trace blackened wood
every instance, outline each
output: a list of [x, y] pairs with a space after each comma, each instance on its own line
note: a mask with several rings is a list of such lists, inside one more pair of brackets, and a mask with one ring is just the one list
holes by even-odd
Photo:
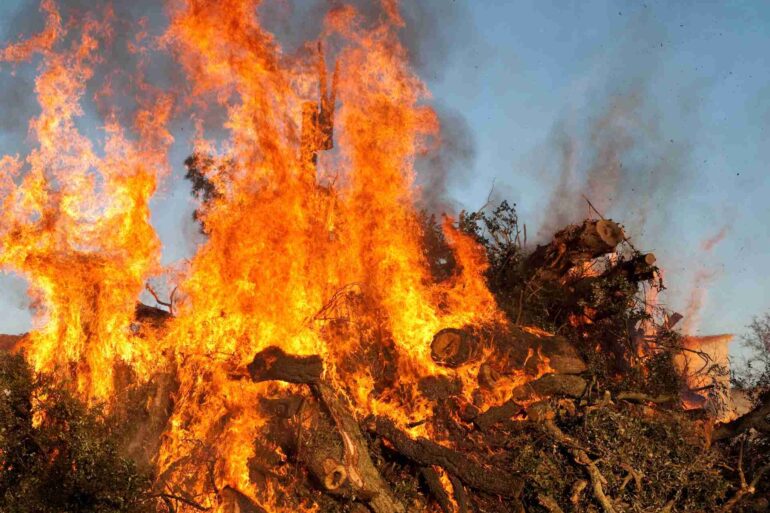
[[354, 497], [354, 492], [348, 482], [348, 475], [343, 463], [344, 451], [342, 439], [336, 429], [335, 425], [328, 412], [324, 411], [318, 401], [311, 399], [303, 402], [298, 414], [299, 424], [303, 428], [299, 430], [297, 444], [297, 460], [306, 465], [310, 473], [325, 492], [335, 495]]
[[587, 370], [587, 365], [574, 346], [566, 338], [532, 329], [509, 325], [497, 325], [480, 328], [449, 328], [442, 330], [435, 335], [431, 345], [433, 361], [452, 368], [476, 361], [484, 354], [488, 354], [479, 371], [479, 384], [487, 388], [495, 388], [495, 382], [505, 375], [522, 371], [530, 375], [538, 374], [547, 361], [552, 372], [564, 374], [579, 374]]
[[455, 501], [457, 505], [457, 513], [470, 513], [470, 504], [468, 496], [462, 481], [455, 476], [450, 474], [449, 478], [452, 485]]
[[469, 487], [485, 492], [506, 497], [519, 497], [523, 488], [523, 480], [517, 475], [495, 467], [489, 464], [483, 464], [475, 462], [466, 455], [435, 443], [425, 438], [412, 439], [410, 436], [398, 429], [390, 419], [376, 416], [370, 428], [379, 436], [389, 441], [398, 453], [420, 465], [426, 466], [439, 465], [449, 473], [456, 476]]
[[226, 508], [227, 508], [234, 513], [268, 513], [263, 508], [256, 504], [247, 496], [241, 492], [227, 485], [222, 491], [222, 496], [224, 499]]
[[431, 356], [434, 361], [439, 364], [447, 367], [454, 368], [470, 361], [479, 354], [480, 342], [475, 334], [468, 328], [459, 329], [453, 328], [445, 328], [435, 334], [431, 343]]
[[524, 373], [531, 376], [537, 376], [546, 366], [549, 372], [564, 374], [579, 374], [588, 370], [585, 361], [579, 354], [573, 344], [563, 337], [525, 328], [510, 326], [503, 332], [496, 334], [492, 340], [493, 350], [487, 361], [494, 371], [502, 375]]
[[[332, 482], [343, 479], [340, 468], [346, 473], [345, 479], [358, 499], [366, 501], [374, 513], [405, 513], [405, 507], [396, 498], [388, 485], [379, 473], [371, 459], [368, 446], [357, 421], [344, 401], [333, 388], [322, 380], [323, 364], [319, 355], [303, 356], [289, 355], [278, 347], [269, 347], [255, 356], [254, 360], [248, 367], [249, 373], [254, 381], [278, 380], [296, 383], [309, 384], [314, 395], [326, 409], [333, 421], [342, 443], [343, 451], [339, 468], [334, 468], [329, 462], [327, 476], [331, 476]], [[332, 457], [332, 464], [337, 460]]]
[[444, 513], [454, 513], [454, 509], [449, 495], [442, 484], [438, 473], [433, 467], [428, 466], [420, 468], [420, 474], [424, 481], [431, 495], [436, 501]]
[[582, 396], [587, 386], [586, 381], [579, 376], [566, 374], [546, 374], [540, 378], [524, 385], [519, 386], [513, 390], [512, 395], [513, 400], [519, 402], [527, 402], [535, 399], [548, 398], [555, 396], [563, 396], [575, 398]]
[[396, 498], [387, 483], [382, 477], [372, 461], [369, 452], [369, 448], [357, 421], [341, 398], [331, 386], [322, 382], [311, 385], [313, 392], [324, 405], [331, 416], [342, 439], [344, 451], [342, 462], [351, 486], [356, 491], [356, 496], [366, 501], [375, 513], [405, 513], [405, 507]]
[[257, 382], [275, 380], [301, 384], [314, 384], [320, 382], [323, 369], [322, 359], [318, 355], [304, 356], [289, 355], [277, 347], [271, 346], [257, 354], [247, 368], [253, 381]]
[[169, 311], [137, 302], [135, 310], [135, 320], [142, 323], [148, 323], [157, 326], [162, 326], [167, 321], [173, 317]]
[[494, 425], [503, 420], [509, 419], [518, 414], [524, 411], [520, 405], [513, 401], [507, 401], [501, 405], [492, 407], [485, 412], [477, 416], [473, 421], [476, 426], [484, 432]]

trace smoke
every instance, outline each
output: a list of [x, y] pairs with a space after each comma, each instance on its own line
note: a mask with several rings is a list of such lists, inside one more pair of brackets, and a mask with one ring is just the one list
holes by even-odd
[[701, 243], [701, 249], [705, 252], [710, 252], [725, 238], [729, 231], [731, 225], [726, 224], [713, 236], [708, 238]]
[[691, 287], [691, 292], [685, 310], [682, 331], [687, 334], [695, 333], [698, 329], [701, 318], [701, 312], [705, 304], [708, 294], [709, 287], [714, 281], [718, 274], [715, 270], [702, 267], [695, 271]]
[[566, 224], [582, 220], [589, 213], [586, 198], [603, 214], [625, 224], [628, 232], [639, 238], [651, 231], [657, 241], [668, 230], [672, 213], [678, 209], [694, 175], [691, 160], [691, 139], [698, 125], [690, 102], [697, 94], [698, 84], [683, 84], [678, 91], [662, 91], [657, 80], [661, 73], [667, 49], [661, 42], [667, 39], [658, 22], [642, 14], [622, 27], [616, 38], [617, 43], [613, 48], [600, 53], [597, 63], [573, 88], [569, 106], [556, 122], [547, 141], [538, 149], [539, 177], [548, 193], [540, 208], [542, 216], [538, 223], [540, 240], [545, 240]]
[[544, 217], [540, 224], [539, 238], [547, 239], [557, 230], [567, 224], [577, 222], [589, 214], [587, 200], [602, 214], [609, 217], [617, 216], [619, 221], [624, 223], [631, 233], [642, 235], [649, 229], [656, 232], [664, 228], [669, 215], [676, 208], [677, 196], [682, 194], [691, 175], [689, 159], [690, 145], [685, 138], [667, 136], [667, 130], [661, 126], [664, 116], [650, 99], [645, 84], [637, 84], [627, 90], [608, 97], [605, 104], [599, 108], [598, 114], [572, 123], [562, 119], [556, 124], [547, 147], [549, 152], [556, 157], [556, 163], [546, 164], [543, 176], [548, 182], [545, 187], [551, 191], [544, 209]]
[[[422, 78], [432, 80], [441, 79], [449, 61], [475, 32], [468, 2], [464, 1], [429, 0], [399, 2], [398, 8], [404, 23], [399, 30], [399, 36], [408, 53], [408, 57], [412, 66]], [[375, 23], [387, 16], [386, 7], [383, 3], [371, 0], [278, 0], [262, 3], [259, 8], [260, 18], [266, 29], [276, 34], [284, 49], [290, 53], [295, 52], [306, 43], [317, 39], [321, 33], [325, 14], [328, 10], [351, 4], [369, 23]]]
[[685, 310], [683, 329], [684, 333], [693, 333], [698, 330], [701, 319], [701, 313], [707, 300], [709, 288], [719, 276], [719, 270], [704, 263], [706, 259], [727, 236], [732, 225], [728, 222], [714, 234], [705, 238], [700, 244], [701, 253], [698, 257], [699, 263], [693, 274], [690, 291]]
[[431, 213], [446, 213], [455, 211], [457, 206], [450, 198], [448, 192], [449, 186], [466, 176], [472, 167], [476, 154], [476, 148], [474, 138], [470, 128], [464, 116], [459, 112], [441, 104], [436, 104], [434, 108], [438, 116], [441, 127], [440, 141], [425, 155], [418, 159], [416, 164], [417, 178], [417, 184], [420, 189], [420, 207]]

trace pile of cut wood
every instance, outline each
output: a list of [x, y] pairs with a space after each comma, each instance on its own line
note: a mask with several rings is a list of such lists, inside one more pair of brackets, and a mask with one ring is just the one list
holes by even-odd
[[[258, 489], [280, 490], [271, 500], [285, 510], [391, 513], [438, 511], [445, 513], [530, 512], [640, 512], [767, 511], [770, 491], [770, 394], [760, 395], [751, 411], [730, 422], [719, 424], [708, 408], [687, 410], [682, 398], [687, 392], [685, 375], [668, 383], [661, 377], [676, 371], [677, 336], [668, 324], [645, 318], [647, 334], [640, 338], [640, 326], [624, 325], [623, 313], [646, 285], [658, 279], [654, 256], [633, 250], [623, 256], [617, 247], [628, 242], [621, 226], [603, 218], [567, 227], [523, 259], [522, 268], [527, 277], [511, 311], [519, 313], [506, 324], [448, 327], [434, 334], [430, 356], [445, 372], [419, 380], [419, 394], [431, 404], [424, 419], [407, 426], [384, 414], [363, 416], [349, 400], [344, 364], [338, 367], [333, 381], [320, 355], [295, 356], [273, 346], [259, 352], [238, 379], [292, 383], [254, 405], [267, 420], [250, 465], [250, 479]], [[137, 431], [126, 449], [134, 456], [151, 462], [172, 406], [175, 383], [173, 375], [163, 374], [145, 396], [146, 426]], [[541, 290], [561, 291], [553, 319], [565, 319], [564, 328], [515, 324], [528, 298], [536, 298]], [[402, 387], [392, 359], [396, 357], [392, 346], [384, 344], [363, 354], [361, 364], [384, 368], [373, 392], [382, 398]], [[230, 487], [216, 491], [232, 513], [266, 511], [240, 491]], [[137, 321], [161, 327], [169, 314], [141, 304], [137, 310]], [[200, 509], [191, 496], [175, 504], [179, 511]], [[13, 347], [19, 338], [3, 336], [0, 345]], [[185, 498], [183, 489], [174, 489], [174, 497]], [[472, 369], [471, 391], [466, 382]]]

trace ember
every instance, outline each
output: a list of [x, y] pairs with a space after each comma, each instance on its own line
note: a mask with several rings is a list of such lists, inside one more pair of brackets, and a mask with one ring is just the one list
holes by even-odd
[[[36, 374], [25, 374], [16, 358], [0, 375], [0, 387], [22, 372], [29, 395], [2, 410], [35, 436], [57, 424], [53, 389], [95, 408], [94, 425], [122, 424], [113, 447], [151, 477], [146, 490], [130, 500], [153, 511], [281, 512], [534, 511], [677, 511], [730, 510], [756, 491], [757, 482], [730, 489], [734, 472], [718, 468], [720, 459], [749, 428], [767, 434], [762, 407], [741, 418], [730, 403], [723, 345], [716, 356], [673, 330], [672, 314], [646, 300], [663, 287], [655, 256], [635, 249], [622, 225], [599, 214], [558, 231], [548, 243], [529, 249], [512, 206], [437, 221], [419, 212], [414, 161], [442, 138], [437, 114], [427, 105], [428, 89], [411, 68], [398, 35], [404, 23], [396, 1], [385, 1], [375, 22], [352, 7], [333, 7], [325, 15], [322, 33], [295, 55], [287, 55], [248, 1], [169, 0], [168, 27], [156, 43], [180, 64], [191, 86], [184, 91], [165, 91], [136, 76], [136, 110], [128, 127], [117, 107], [107, 117], [103, 138], [90, 139], [79, 125], [89, 82], [94, 80], [117, 23], [113, 10], [85, 15], [78, 23], [63, 18], [53, 0], [43, 0], [44, 30], [4, 48], [0, 57], [13, 65], [40, 58], [35, 90], [41, 111], [28, 125], [36, 147], [23, 159], [9, 155], [0, 160], [0, 266], [27, 278], [36, 316], [33, 330], [21, 337], [1, 336], [0, 348], [24, 355]], [[147, 282], [165, 272], [160, 263], [161, 243], [150, 222], [150, 200], [168, 170], [172, 119], [191, 108], [197, 130], [186, 168], [199, 204], [195, 214], [206, 241], [173, 280], [174, 293], [164, 300]], [[210, 109], [225, 112], [225, 141], [206, 131], [201, 120]], [[11, 450], [0, 446], [0, 485], [13, 490], [12, 471]], [[49, 462], [63, 461], [75, 451], [40, 447]], [[102, 511], [127, 511], [104, 499], [92, 498]], [[136, 52], [145, 60], [153, 49], [138, 37]], [[156, 299], [156, 307], [137, 302], [145, 289]]]

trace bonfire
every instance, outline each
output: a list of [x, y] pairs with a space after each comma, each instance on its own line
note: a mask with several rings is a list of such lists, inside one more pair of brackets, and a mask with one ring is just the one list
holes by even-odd
[[[25, 157], [9, 155], [0, 160], [0, 266], [25, 277], [36, 315], [29, 334], [2, 337], [5, 387], [14, 371], [26, 376], [25, 390], [6, 388], [4, 412], [19, 421], [14, 429], [74, 431], [73, 422], [59, 423], [54, 406], [74, 398], [113, 439], [119, 461], [131, 461], [147, 482], [126, 502], [75, 487], [62, 511], [84, 511], [341, 512], [732, 511], [761, 506], [768, 467], [754, 440], [767, 434], [767, 400], [743, 416], [731, 401], [723, 356], [675, 330], [677, 316], [650, 299], [664, 287], [654, 254], [639, 250], [621, 225], [596, 211], [582, 222], [564, 227], [541, 245], [529, 245], [512, 206], [439, 219], [421, 214], [414, 161], [441, 145], [440, 126], [425, 85], [411, 69], [397, 33], [404, 22], [395, 1], [383, 1], [375, 20], [346, 5], [328, 10], [320, 37], [289, 55], [261, 24], [252, 1], [168, 1], [168, 27], [154, 40], [141, 30], [128, 46], [140, 69], [131, 79], [131, 116], [119, 109], [117, 84], [99, 71], [118, 22], [110, 9], [65, 20], [53, 0], [43, 0], [44, 30], [3, 48], [0, 59], [11, 66], [38, 59], [35, 91], [41, 111], [28, 124], [34, 147]], [[160, 265], [161, 243], [150, 221], [150, 200], [170, 170], [171, 123], [181, 115], [196, 127], [186, 164], [199, 203], [195, 216], [203, 240], [190, 260], [172, 269]], [[186, 75], [186, 87], [163, 89], [142, 73], [156, 50], [172, 56]], [[89, 85], [96, 79], [105, 121], [102, 135], [91, 139], [79, 124]], [[0, 496], [10, 505], [27, 491], [9, 477], [20, 468], [7, 444], [0, 454]], [[67, 460], [76, 450], [64, 436], [40, 460], [43, 467]], [[217, 133], [208, 133], [204, 119], [212, 110], [225, 116]], [[62, 476], [85, 465], [78, 459]], [[19, 356], [33, 369], [23, 374]]]

